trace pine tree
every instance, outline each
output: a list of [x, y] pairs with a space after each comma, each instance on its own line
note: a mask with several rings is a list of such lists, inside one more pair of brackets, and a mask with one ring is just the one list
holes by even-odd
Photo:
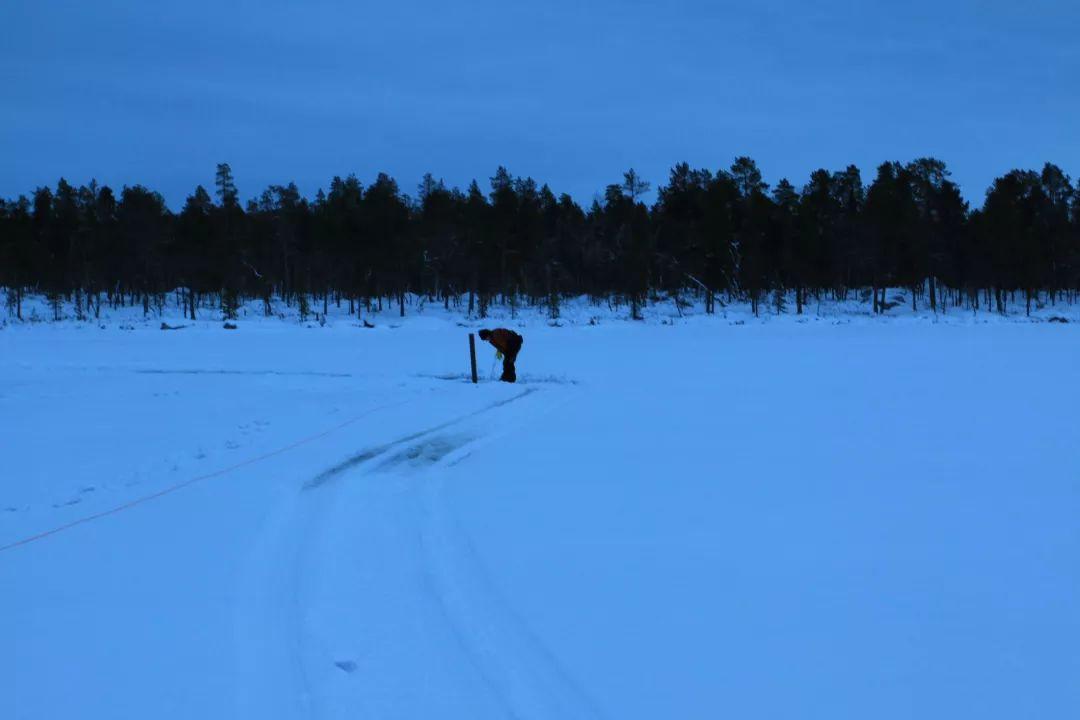
[[215, 180], [216, 193], [222, 208], [239, 207], [238, 194], [232, 174], [231, 166], [227, 163], [220, 163], [217, 166]]

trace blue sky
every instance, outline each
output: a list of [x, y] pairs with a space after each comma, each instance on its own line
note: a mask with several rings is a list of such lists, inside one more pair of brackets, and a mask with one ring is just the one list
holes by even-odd
[[72, 2], [8, 0], [0, 10], [0, 197], [12, 197], [63, 176], [73, 183], [146, 184], [178, 207], [197, 184], [212, 185], [215, 163], [230, 161], [243, 198], [253, 197], [269, 184], [295, 181], [310, 196], [336, 174], [356, 173], [364, 182], [386, 170], [411, 194], [425, 171], [464, 187], [475, 176], [484, 188], [499, 163], [586, 203], [631, 165], [656, 185], [679, 160], [716, 170], [743, 153], [755, 158], [771, 184], [785, 176], [801, 187], [813, 169], [859, 164], [868, 182], [880, 161], [934, 155], [946, 160], [969, 200], [979, 203], [992, 178], [1014, 167], [1039, 167], [1049, 159], [1080, 175], [1080, 3], [981, 1], [857, 2], [853, 0], [746, 2], [338, 2]]

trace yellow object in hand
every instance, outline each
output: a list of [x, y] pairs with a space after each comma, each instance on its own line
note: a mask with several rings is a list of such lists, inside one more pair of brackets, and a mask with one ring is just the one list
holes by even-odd
[[497, 350], [495, 356], [497, 360], [501, 360], [503, 359], [503, 355], [501, 351]]

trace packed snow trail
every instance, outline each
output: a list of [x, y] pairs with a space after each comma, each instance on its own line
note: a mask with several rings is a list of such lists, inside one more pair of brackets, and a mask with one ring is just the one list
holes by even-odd
[[[238, 715], [272, 717], [290, 707], [297, 717], [351, 717], [410, 718], [438, 714], [445, 717], [590, 718], [599, 716], [582, 692], [489, 585], [464, 539], [444, 512], [438, 499], [440, 471], [517, 427], [527, 427], [560, 398], [557, 389], [531, 387], [466, 414], [360, 452], [304, 483], [300, 494], [288, 493], [266, 524], [242, 584], [253, 592], [238, 620]], [[274, 695], [266, 692], [266, 677], [279, 678]]]
[[[338, 464], [322, 472], [303, 486], [307, 490], [316, 489], [341, 474], [354, 467], [378, 458], [394, 448], [430, 435], [441, 430], [460, 424], [466, 420], [491, 411], [521, 399], [532, 393], [536, 389], [530, 388], [507, 399], [497, 401], [463, 416], [442, 422], [432, 427], [412, 433], [380, 446], [366, 449]], [[452, 447], [442, 454], [448, 454]]]

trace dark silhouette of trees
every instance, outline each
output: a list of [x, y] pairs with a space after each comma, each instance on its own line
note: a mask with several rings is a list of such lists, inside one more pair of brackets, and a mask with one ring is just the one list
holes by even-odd
[[484, 317], [492, 303], [542, 305], [556, 319], [564, 296], [579, 295], [626, 305], [637, 319], [648, 301], [673, 300], [677, 309], [690, 296], [701, 298], [710, 314], [726, 298], [747, 300], [755, 310], [803, 313], [809, 304], [826, 296], [841, 300], [860, 292], [874, 312], [887, 312], [895, 303], [885, 288], [903, 288], [913, 308], [941, 312], [960, 307], [1007, 312], [1020, 295], [1026, 312], [1046, 303], [1073, 302], [1080, 287], [1080, 196], [1068, 175], [1049, 162], [1040, 171], [1011, 170], [995, 180], [979, 207], [969, 208], [943, 162], [935, 158], [883, 163], [867, 188], [857, 167], [814, 171], [800, 188], [784, 178], [771, 191], [753, 159], [739, 156], [728, 169], [714, 172], [677, 163], [649, 206], [650, 185], [631, 168], [587, 208], [537, 182], [497, 167], [486, 194], [474, 180], [464, 192], [426, 174], [412, 197], [403, 194], [394, 178], [379, 173], [366, 187], [356, 176], [336, 177], [310, 201], [293, 184], [273, 185], [243, 206], [229, 164], [217, 166], [212, 194], [199, 185], [175, 214], [155, 191], [136, 185], [115, 192], [96, 183], [77, 187], [64, 180], [23, 197], [0, 201], [0, 276], [10, 316], [23, 318], [26, 293], [44, 294], [58, 319], [68, 302], [78, 317], [98, 316], [102, 304], [140, 305], [146, 314], [160, 310], [171, 295], [188, 318], [212, 311], [233, 319], [244, 301], [258, 299], [269, 316], [280, 303], [299, 308], [302, 316], [327, 312], [331, 302], [360, 314], [392, 303], [403, 316], [411, 302], [438, 302]]

